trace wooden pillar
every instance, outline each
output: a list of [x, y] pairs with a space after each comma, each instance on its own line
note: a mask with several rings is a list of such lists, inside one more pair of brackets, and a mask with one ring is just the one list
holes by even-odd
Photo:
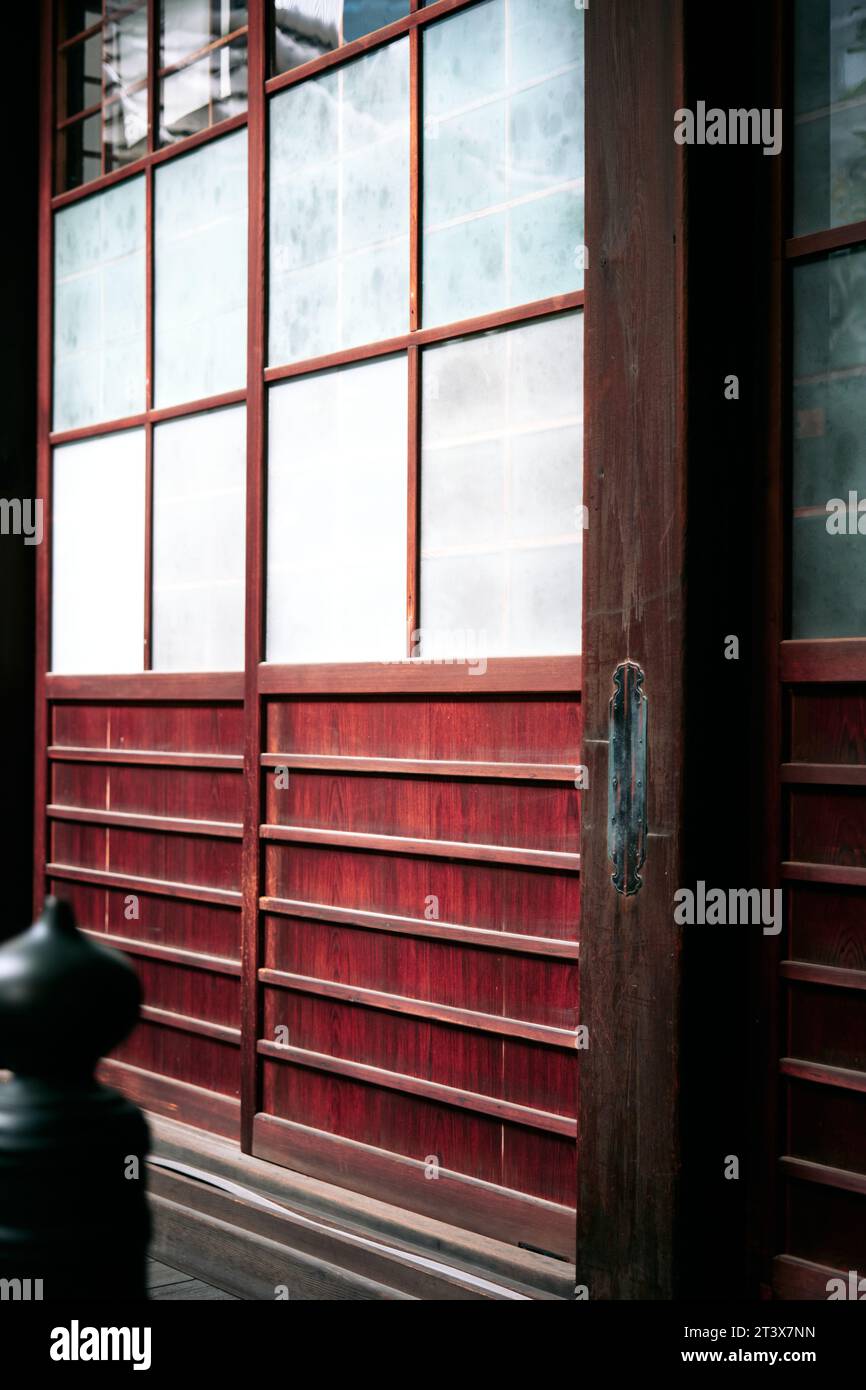
[[[590, 1031], [580, 1075], [577, 1285], [585, 1285], [590, 1299], [662, 1299], [672, 1297], [679, 1156], [677, 1088], [679, 1059], [680, 929], [673, 924], [673, 894], [682, 883], [685, 470], [683, 149], [674, 142], [674, 112], [683, 102], [682, 0], [603, 0], [586, 14], [587, 284], [585, 498], [588, 510], [584, 582], [585, 759], [591, 780], [582, 806], [581, 1021]], [[641, 889], [627, 897], [613, 888], [608, 850], [608, 716], [614, 669], [627, 659], [640, 665], [647, 702], [647, 837]]]

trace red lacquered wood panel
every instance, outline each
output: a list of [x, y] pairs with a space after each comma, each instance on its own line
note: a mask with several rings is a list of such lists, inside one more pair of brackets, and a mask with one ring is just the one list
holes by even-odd
[[133, 963], [141, 981], [145, 1004], [198, 1019], [237, 1027], [240, 1023], [239, 979], [228, 976], [155, 959], [133, 958]]
[[847, 1089], [818, 1086], [810, 1083], [791, 1080], [788, 1085], [789, 1127], [787, 1146], [790, 1155], [839, 1169], [866, 1174], [866, 1095]]
[[788, 1056], [854, 1071], [866, 1071], [866, 1005], [859, 991], [841, 990], [796, 982], [791, 985], [789, 992], [789, 1033]]
[[264, 775], [266, 820], [271, 823], [495, 845], [550, 849], [565, 852], [579, 853], [579, 793], [573, 786], [434, 780], [418, 777], [386, 777], [291, 770], [287, 777], [279, 772]]
[[796, 861], [863, 868], [866, 864], [866, 793], [855, 789], [838, 789], [798, 788], [791, 791], [789, 803], [791, 859]]
[[342, 980], [356, 986], [491, 1014], [497, 1014], [560, 1028], [574, 1028], [577, 1024], [577, 963], [526, 956], [498, 955], [462, 944], [407, 937], [395, 939], [390, 934], [320, 921], [264, 916], [263, 964], [267, 967], [317, 979]]
[[844, 1269], [862, 1269], [866, 1242], [866, 1202], [862, 1195], [802, 1181], [790, 1181], [787, 1185], [787, 1211], [789, 1235], [788, 1252], [793, 1256]]
[[172, 1027], [166, 1027], [143, 1019], [131, 1035], [110, 1056], [115, 1059], [156, 1074], [188, 1083], [216, 1093], [235, 1097], [239, 1096], [238, 1049], [228, 1043]]
[[[524, 1128], [509, 1125], [503, 1127], [502, 1184], [507, 1189], [515, 1189], [569, 1208], [574, 1206], [574, 1194], [577, 1177], [577, 1149], [573, 1140]], [[532, 1236], [527, 1236], [528, 1241], [532, 1244]]]
[[795, 960], [813, 962], [835, 968], [866, 971], [866, 893], [857, 888], [839, 888], [820, 885], [802, 884], [791, 888], [789, 895], [790, 923], [790, 957]]
[[420, 697], [415, 696], [333, 700], [305, 698], [268, 700], [266, 720], [266, 750], [275, 752], [476, 761], [570, 764], [578, 762], [581, 736], [581, 706], [578, 698], [535, 696], [496, 696], [488, 699]]
[[463, 863], [308, 846], [288, 847], [272, 844], [265, 846], [265, 877], [267, 895], [423, 918], [426, 910], [437, 911], [440, 920], [520, 934], [576, 940], [579, 936], [579, 878], [547, 871]]
[[502, 1125], [493, 1118], [473, 1115], [461, 1110], [268, 1058], [262, 1064], [264, 1112], [370, 1144], [376, 1138], [378, 1147], [423, 1161], [432, 1156], [444, 1167], [498, 1184], [502, 1181]]
[[148, 749], [190, 752], [242, 753], [243, 707], [239, 704], [150, 704], [130, 703], [110, 707], [107, 747], [121, 749]]
[[110, 888], [107, 892], [107, 930], [116, 935], [168, 946], [174, 946], [235, 960], [240, 957], [240, 916], [236, 908], [171, 900], [148, 894], [134, 895], [138, 901], [130, 906], [128, 893]]
[[240, 844], [236, 841], [195, 836], [162, 834], [150, 831], [112, 827], [109, 832], [108, 861], [106, 865], [112, 872], [134, 874], [151, 878], [215, 888], [237, 889], [240, 878]]
[[790, 756], [793, 761], [866, 765], [866, 687], [824, 685], [796, 687], [790, 694]]

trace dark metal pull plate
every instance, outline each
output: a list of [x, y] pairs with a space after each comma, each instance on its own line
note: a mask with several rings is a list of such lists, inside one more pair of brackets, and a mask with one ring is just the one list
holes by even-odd
[[613, 692], [609, 704], [609, 769], [608, 854], [614, 866], [612, 882], [617, 891], [625, 895], [635, 894], [643, 886], [639, 871], [645, 860], [647, 829], [646, 814], [647, 698], [643, 691], [644, 673], [636, 663], [627, 660], [616, 667], [613, 677]]

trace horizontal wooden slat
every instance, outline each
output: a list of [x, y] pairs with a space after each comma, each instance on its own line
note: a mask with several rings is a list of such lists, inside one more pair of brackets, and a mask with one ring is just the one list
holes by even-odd
[[320, 920], [395, 934], [416, 936], [448, 941], [457, 941], [487, 949], [571, 960], [579, 960], [579, 942], [448, 923], [443, 921], [394, 916], [356, 909], [275, 897], [262, 897], [259, 904], [262, 911], [293, 918]]
[[243, 699], [243, 672], [209, 673], [200, 672], [186, 673], [143, 672], [129, 675], [72, 675], [48, 673], [45, 678], [47, 698], [58, 700], [84, 700], [101, 701], [132, 700], [239, 701]]
[[175, 752], [158, 750], [139, 750], [52, 745], [46, 750], [49, 760], [64, 762], [82, 762], [103, 764], [159, 766], [186, 768], [198, 768], [242, 771], [244, 764], [243, 755]]
[[853, 886], [866, 886], [866, 868], [856, 866], [816, 864], [799, 861], [787, 861], [781, 865], [782, 878], [786, 880], [823, 883]]
[[482, 845], [456, 841], [443, 841], [309, 827], [266, 824], [260, 827], [260, 838], [273, 842], [306, 843], [338, 846], [345, 849], [372, 850], [385, 853], [508, 864], [578, 873], [580, 868], [580, 854], [506, 846]]
[[784, 641], [780, 644], [780, 678], [785, 683], [839, 682], [866, 681], [866, 638], [828, 638], [824, 639], [803, 639]]
[[482, 697], [491, 693], [516, 692], [559, 692], [580, 693], [582, 668], [580, 656], [553, 657], [490, 658], [484, 675], [474, 675], [466, 664], [438, 664], [415, 659], [392, 663], [336, 663], [313, 665], [291, 665], [261, 664], [258, 673], [258, 688], [261, 694], [293, 694], [298, 693], [336, 695], [358, 693], [462, 693]]
[[110, 1058], [101, 1060], [97, 1069], [97, 1076], [108, 1084], [114, 1086], [145, 1109], [167, 1116], [186, 1124], [214, 1132], [236, 1141], [240, 1130], [240, 1102], [235, 1098], [223, 1095], [189, 1083], [162, 1076], [124, 1062]]
[[780, 1169], [787, 1177], [853, 1192], [866, 1194], [866, 1174], [837, 1168], [787, 1155], [779, 1159]]
[[866, 971], [849, 968], [842, 968], [816, 963], [791, 960], [781, 962], [780, 973], [785, 978], [802, 982], [833, 986], [847, 989], [866, 990]]
[[787, 259], [794, 260], [827, 253], [839, 249], [860, 244], [866, 240], [866, 221], [859, 221], [854, 223], [788, 238], [785, 244], [785, 255]]
[[576, 1139], [577, 1127], [574, 1119], [405, 1074], [392, 1072], [372, 1065], [261, 1039], [257, 1043], [258, 1053], [283, 1062], [347, 1077], [373, 1085], [439, 1102], [456, 1108], [490, 1116], [504, 1122], [517, 1124]]
[[560, 1048], [574, 1049], [577, 1035], [573, 1031], [465, 1009], [338, 982], [308, 977], [270, 968], [261, 968], [258, 973], [261, 982], [305, 994], [337, 999], [367, 1007], [408, 1016], [434, 1020], [469, 1029], [522, 1039]]
[[170, 834], [184, 834], [220, 838], [242, 839], [243, 827], [241, 823], [201, 820], [91, 808], [51, 804], [46, 807], [46, 815], [52, 820], [120, 826], [127, 828], [154, 830]]
[[809, 785], [833, 785], [866, 786], [866, 765], [848, 764], [786, 763], [781, 766], [781, 779], [783, 783]]
[[773, 1262], [773, 1289], [777, 1297], [783, 1300], [799, 1300], [818, 1301], [827, 1299], [829, 1279], [842, 1278], [847, 1287], [848, 1272], [832, 1267], [821, 1265], [792, 1256], [780, 1255]]
[[236, 1046], [240, 1046], [241, 1032], [239, 1028], [213, 1022], [143, 1004], [140, 1008], [141, 1017], [150, 1022], [179, 1031], [213, 1038]]
[[134, 892], [158, 896], [233, 906], [241, 906], [241, 892], [230, 889], [221, 889], [149, 878], [97, 869], [49, 862], [45, 870], [45, 877], [64, 881], [79, 882], [100, 886], [127, 888]]
[[444, 1191], [447, 1218], [515, 1246], [523, 1242], [574, 1260], [575, 1210], [442, 1168], [436, 1182], [426, 1180], [424, 1162], [261, 1112], [254, 1117], [253, 1152], [257, 1157], [329, 1183], [338, 1180], [341, 1187], [442, 1220]]
[[479, 762], [327, 755], [266, 753], [261, 755], [262, 767], [283, 767], [317, 771], [345, 772], [440, 778], [463, 778], [477, 780], [539, 781], [575, 783], [577, 767], [557, 764]]
[[241, 976], [241, 966], [239, 961], [198, 952], [185, 948], [132, 939], [87, 928], [79, 928], [95, 941], [136, 957], [160, 960], [205, 971], [233, 976]]
[[832, 1066], [795, 1058], [784, 1057], [779, 1062], [780, 1071], [783, 1075], [819, 1084], [862, 1092], [866, 1092], [866, 1072]]

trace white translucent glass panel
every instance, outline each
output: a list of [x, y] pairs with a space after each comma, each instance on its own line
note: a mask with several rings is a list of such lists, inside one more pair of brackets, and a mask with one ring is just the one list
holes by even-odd
[[58, 431], [137, 414], [145, 406], [145, 178], [137, 177], [60, 210], [55, 217], [54, 356], [54, 395], [53, 426]]
[[143, 666], [144, 608], [145, 447], [143, 430], [101, 436], [56, 448], [53, 459], [52, 670], [70, 673], [139, 672]]
[[247, 132], [242, 129], [159, 166], [155, 173], [155, 404], [160, 407], [196, 400], [244, 387], [246, 372], [247, 240]]
[[421, 571], [421, 655], [427, 658], [572, 653], [580, 651], [582, 527], [583, 371], [582, 314], [578, 313], [426, 349], [422, 364]]
[[409, 110], [408, 81], [408, 39], [404, 38], [313, 80], [296, 85], [273, 98], [270, 108], [270, 277], [269, 360], [273, 365], [307, 359], [360, 343], [383, 339], [408, 330]]
[[246, 408], [236, 407], [179, 419], [156, 427], [154, 436], [153, 569], [153, 667], [159, 670], [239, 670], [244, 664]]
[[491, 0], [429, 26], [424, 33], [423, 315], [426, 324], [448, 322], [578, 289], [583, 284], [584, 118], [583, 14], [571, 0]]
[[288, 381], [270, 390], [268, 503], [267, 608], [267, 660], [283, 663], [399, 659], [406, 653], [407, 484], [407, 363], [404, 355]]

